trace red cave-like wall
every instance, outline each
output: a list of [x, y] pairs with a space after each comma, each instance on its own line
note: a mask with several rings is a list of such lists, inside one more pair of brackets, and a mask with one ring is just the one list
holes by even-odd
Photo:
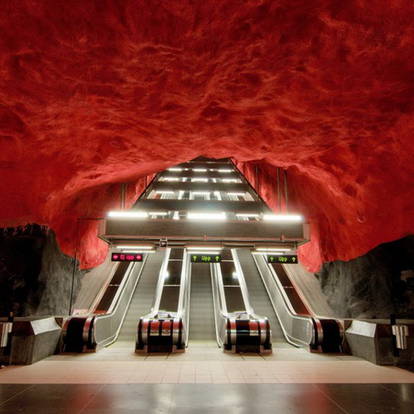
[[[84, 268], [97, 265], [106, 254], [105, 245], [95, 237], [97, 221], [84, 218], [101, 217], [107, 209], [119, 206], [120, 183], [128, 182], [128, 204], [145, 188], [145, 177], [167, 167], [199, 156], [232, 157], [271, 206], [275, 206], [275, 167], [287, 168], [292, 209], [302, 212], [311, 223], [312, 241], [301, 248], [301, 260], [311, 270], [317, 270], [322, 262], [357, 257], [382, 242], [392, 240], [414, 232], [414, 138], [414, 7], [411, 0], [345, 1], [273, 0], [218, 1], [134, 0], [2, 0], [0, 10], [0, 226], [12, 226], [35, 222], [54, 228], [64, 253], [76, 254]], [[259, 182], [255, 184], [252, 170], [259, 167]]]

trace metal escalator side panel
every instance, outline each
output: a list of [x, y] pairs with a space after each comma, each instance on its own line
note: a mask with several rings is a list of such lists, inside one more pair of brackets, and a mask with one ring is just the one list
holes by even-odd
[[169, 258], [171, 252], [171, 248], [166, 248], [162, 265], [159, 274], [156, 290], [154, 297], [153, 307], [152, 305], [151, 311], [148, 317], [152, 317], [156, 315], [158, 313], [162, 296], [165, 280], [165, 275], [167, 270]]
[[250, 315], [254, 315], [254, 311], [251, 305], [244, 275], [239, 259], [236, 249], [231, 249], [231, 253], [232, 255], [235, 268], [238, 275], [238, 279], [241, 292], [246, 312]]
[[257, 268], [272, 304], [274, 310], [285, 338], [289, 343], [297, 347], [309, 346], [312, 342], [314, 335], [314, 330], [312, 318], [296, 315], [276, 274], [269, 267], [262, 255], [254, 255], [253, 258], [256, 264]]
[[[107, 346], [116, 341], [129, 308], [133, 296], [147, 263], [149, 256], [156, 256], [156, 254], [151, 255], [145, 255], [143, 262], [139, 262], [132, 264], [132, 267], [128, 267], [128, 274], [125, 278], [125, 280], [117, 298], [116, 304], [112, 308], [111, 314], [96, 315], [93, 321], [93, 342], [98, 347]], [[151, 257], [151, 261], [155, 257]]]

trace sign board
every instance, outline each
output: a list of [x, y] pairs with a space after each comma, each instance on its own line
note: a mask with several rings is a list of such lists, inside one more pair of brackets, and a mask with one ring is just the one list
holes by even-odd
[[279, 264], [297, 264], [298, 260], [297, 255], [268, 255], [267, 257], [268, 263]]
[[221, 255], [205, 254], [192, 254], [191, 257], [191, 262], [194, 263], [220, 263], [222, 258]]
[[143, 260], [143, 254], [139, 253], [112, 253], [111, 260], [114, 262], [142, 262]]

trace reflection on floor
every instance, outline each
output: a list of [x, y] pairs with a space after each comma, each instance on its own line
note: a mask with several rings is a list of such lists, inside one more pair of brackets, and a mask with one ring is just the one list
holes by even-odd
[[223, 384], [121, 384], [51, 385], [0, 385], [0, 413], [36, 413], [105, 414], [114, 413], [118, 414], [129, 413], [176, 413], [185, 414], [189, 413], [264, 414], [270, 413], [309, 414], [367, 414], [414, 413], [414, 385], [410, 384]]
[[351, 356], [310, 353], [303, 349], [297, 349], [283, 343], [275, 344], [274, 353], [265, 357], [255, 354], [236, 354], [223, 353], [214, 343], [192, 342], [186, 352], [177, 354], [137, 355], [133, 352], [133, 343], [127, 342], [114, 345], [97, 353], [74, 355], [56, 355], [30, 366], [13, 366], [0, 370], [0, 384], [37, 384], [41, 383], [60, 384], [104, 384], [113, 383], [124, 384], [131, 383], [172, 384], [187, 383], [220, 384], [245, 383], [378, 383], [414, 383], [414, 374], [395, 367], [381, 367]]

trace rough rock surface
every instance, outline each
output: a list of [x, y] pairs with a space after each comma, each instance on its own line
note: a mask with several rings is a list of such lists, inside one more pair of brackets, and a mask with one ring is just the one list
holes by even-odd
[[[401, 279], [402, 273], [414, 269], [414, 235], [397, 241], [383, 244], [377, 247], [364, 256], [356, 258], [347, 262], [337, 261], [325, 264], [317, 275], [323, 291], [328, 297], [328, 302], [340, 317], [362, 318], [388, 318], [392, 313], [407, 317], [414, 318], [414, 293], [412, 289], [407, 289], [407, 281]], [[409, 276], [414, 276], [410, 272]]]
[[76, 298], [80, 286], [80, 282], [83, 272], [74, 267], [74, 259], [63, 254], [58, 247], [53, 231], [41, 227], [37, 225], [29, 225], [22, 228], [11, 228], [2, 230], [0, 234], [0, 315], [4, 316], [13, 311], [16, 316], [37, 315], [68, 315], [73, 277], [73, 298]]
[[345, 0], [248, 0], [244, 1], [136, 0], [2, 0], [0, 14], [0, 226], [13, 226], [35, 222], [54, 229], [63, 252], [73, 255], [77, 246], [82, 267], [91, 267], [103, 261], [106, 252], [104, 244], [95, 237], [98, 222], [78, 217], [100, 217], [106, 209], [119, 205], [119, 187], [121, 182], [130, 182], [129, 204], [145, 185], [143, 177], [174, 164], [202, 155], [213, 157], [233, 157], [237, 162], [258, 164], [262, 175], [261, 193], [271, 200], [275, 166], [287, 168], [294, 206], [310, 219], [313, 241], [301, 249], [301, 261], [311, 270], [317, 270], [323, 262], [356, 258], [382, 242], [398, 239], [414, 231], [413, 179], [414, 175], [414, 82], [414, 10], [411, 0]]

